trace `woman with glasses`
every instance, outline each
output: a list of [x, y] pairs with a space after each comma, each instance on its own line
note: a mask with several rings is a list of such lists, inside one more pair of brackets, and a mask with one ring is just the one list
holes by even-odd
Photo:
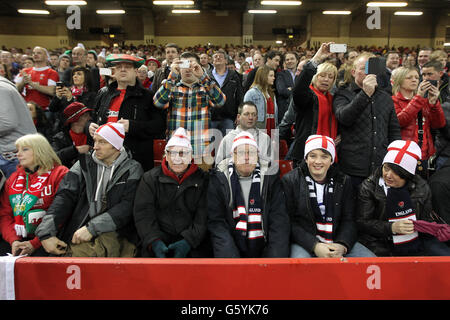
[[189, 136], [184, 128], [178, 128], [167, 143], [165, 150], [165, 156], [161, 165], [145, 173], [138, 187], [135, 199], [134, 212], [134, 219], [139, 236], [142, 242], [142, 256], [163, 258], [168, 257], [180, 258], [189, 257], [206, 257], [211, 256], [211, 247], [207, 235], [207, 206], [206, 195], [208, 175], [192, 162], [192, 148]]

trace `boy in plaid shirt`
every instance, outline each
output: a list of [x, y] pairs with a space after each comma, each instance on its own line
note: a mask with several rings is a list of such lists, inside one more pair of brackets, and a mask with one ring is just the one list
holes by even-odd
[[[208, 131], [211, 123], [209, 107], [220, 107], [224, 105], [226, 98], [216, 83], [209, 78], [200, 65], [198, 56], [190, 52], [184, 52], [179, 59], [175, 59], [171, 66], [171, 72], [168, 77], [162, 84], [153, 97], [155, 106], [159, 108], [168, 109], [167, 122], [168, 131], [166, 135], [170, 136], [177, 128], [182, 127], [189, 131], [193, 148], [195, 163], [202, 163], [198, 159], [202, 157], [206, 148], [210, 142], [210, 136]], [[178, 75], [181, 75], [181, 81], [177, 81]]]

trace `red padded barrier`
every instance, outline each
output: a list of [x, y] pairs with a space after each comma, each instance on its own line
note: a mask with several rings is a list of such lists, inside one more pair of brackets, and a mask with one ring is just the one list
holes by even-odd
[[247, 300], [348, 299], [450, 299], [450, 257], [383, 258], [313, 259], [194, 259], [60, 258], [40, 258], [26, 257], [18, 260], [15, 266], [16, 299], [93, 299], [113, 299], [200, 300]]

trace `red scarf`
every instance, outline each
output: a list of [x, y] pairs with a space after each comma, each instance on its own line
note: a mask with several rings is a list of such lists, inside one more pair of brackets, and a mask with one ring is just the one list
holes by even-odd
[[271, 136], [271, 130], [275, 129], [275, 107], [274, 102], [270, 96], [265, 100], [267, 101], [266, 116], [266, 130], [268, 135]]
[[86, 89], [87, 88], [83, 87], [81, 89], [75, 86], [72, 86], [71, 89], [72, 96], [75, 97], [76, 100], [78, 100], [78, 97], [84, 93], [85, 91], [86, 93]]
[[334, 140], [337, 136], [337, 122], [335, 116], [333, 112], [332, 105], [333, 96], [328, 92], [325, 95], [314, 87], [313, 85], [310, 85], [310, 89], [315, 93], [318, 99], [319, 105], [319, 109], [317, 130], [318, 131], [314, 134], [323, 135], [330, 137]]
[[70, 129], [69, 133], [73, 142], [76, 147], [79, 146], [86, 145], [87, 143], [87, 135], [82, 132], [83, 133], [76, 133]]
[[174, 172], [169, 169], [167, 164], [167, 160], [168, 159], [164, 158], [161, 165], [164, 174], [169, 177], [173, 178], [179, 184], [180, 184], [190, 176], [197, 171], [198, 167], [195, 163], [191, 163], [187, 171], [183, 173], [181, 177], [178, 177]]

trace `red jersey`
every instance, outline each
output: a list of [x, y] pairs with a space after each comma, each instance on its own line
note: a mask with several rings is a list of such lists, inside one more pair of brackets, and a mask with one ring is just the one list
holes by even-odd
[[[59, 80], [59, 76], [57, 72], [48, 66], [40, 68], [34, 68], [36, 67], [22, 69], [31, 76], [31, 82], [37, 82], [41, 85], [46, 86], [56, 86], [56, 84]], [[51, 97], [34, 89], [32, 89], [29, 85], [25, 85], [24, 89], [22, 94], [27, 102], [32, 101], [36, 102], [39, 106], [45, 110], [47, 109], [50, 102]], [[19, 74], [15, 82], [21, 82], [23, 77]]]

